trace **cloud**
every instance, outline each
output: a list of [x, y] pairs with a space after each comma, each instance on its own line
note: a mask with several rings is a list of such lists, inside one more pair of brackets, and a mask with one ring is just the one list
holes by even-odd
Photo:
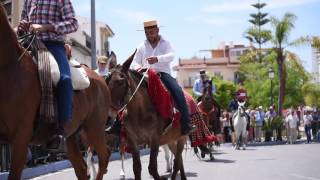
[[137, 11], [121, 9], [113, 9], [112, 11], [115, 16], [118, 16], [129, 21], [134, 22], [138, 22], [140, 23], [147, 19], [150, 19], [152, 16], [145, 12], [141, 11]]
[[[230, 12], [249, 11], [253, 9], [254, 8], [250, 5], [256, 3], [256, 1], [250, 0], [234, 0], [229, 2], [217, 3], [209, 5], [208, 5], [202, 9], [205, 12], [212, 12], [217, 13]], [[320, 0], [265, 0], [264, 3], [267, 3], [267, 7], [273, 9], [285, 7], [290, 7], [303, 5], [312, 3], [316, 2], [320, 2]]]

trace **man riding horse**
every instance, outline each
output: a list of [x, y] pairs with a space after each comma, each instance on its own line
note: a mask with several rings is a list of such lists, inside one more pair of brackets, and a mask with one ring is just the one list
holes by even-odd
[[[193, 89], [194, 94], [197, 96], [197, 102], [200, 102], [203, 94], [203, 88], [204, 90], [203, 86], [204, 82], [209, 80], [205, 70], [203, 69], [201, 69], [200, 72], [200, 79], [197, 79], [194, 84]], [[216, 91], [215, 85], [212, 82], [212, 93], [213, 95]]]
[[[165, 40], [162, 36], [159, 35], [159, 28], [156, 20], [144, 21], [144, 28], [145, 34], [147, 39], [138, 46], [137, 51], [134, 57], [132, 67], [134, 69], [145, 69], [149, 67], [154, 68], [159, 75], [162, 82], [170, 93], [176, 103], [177, 107], [181, 114], [180, 123], [181, 121], [181, 132], [184, 136], [195, 130], [195, 126], [191, 126], [186, 100], [182, 88], [178, 84], [176, 80], [171, 75], [170, 64], [174, 58], [174, 51], [169, 41]], [[115, 123], [109, 132], [114, 132], [118, 133], [120, 128], [119, 121], [115, 121]]]
[[72, 88], [70, 69], [65, 50], [64, 43], [65, 35], [77, 31], [78, 27], [78, 22], [75, 16], [74, 8], [69, 0], [61, 2], [57, 0], [43, 1], [30, 0], [25, 2], [23, 8], [20, 22], [18, 28], [18, 34], [23, 34], [29, 32], [37, 33], [37, 37], [42, 41], [55, 58], [60, 70], [60, 79], [57, 88], [58, 117], [59, 122], [62, 127], [64, 136], [69, 136], [71, 133], [71, 128], [73, 93], [73, 86]]

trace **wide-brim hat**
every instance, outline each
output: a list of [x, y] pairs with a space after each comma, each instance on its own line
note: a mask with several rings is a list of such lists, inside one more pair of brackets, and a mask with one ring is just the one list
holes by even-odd
[[153, 19], [149, 20], [147, 20], [143, 22], [144, 28], [157, 27], [158, 27], [158, 23], [157, 20]]

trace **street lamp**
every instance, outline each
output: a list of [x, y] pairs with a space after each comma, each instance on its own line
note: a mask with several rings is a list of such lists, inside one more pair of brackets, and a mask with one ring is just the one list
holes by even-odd
[[274, 74], [275, 76], [273, 68], [271, 66], [268, 71], [268, 75], [271, 81], [270, 91], [271, 103], [271, 107], [273, 104], [273, 96], [272, 92], [273, 86], [272, 88], [273, 83], [272, 85], [272, 81], [274, 78]]

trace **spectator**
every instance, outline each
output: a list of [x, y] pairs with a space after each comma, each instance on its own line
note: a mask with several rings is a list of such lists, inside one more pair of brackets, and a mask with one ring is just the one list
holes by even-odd
[[297, 135], [297, 129], [298, 121], [299, 121], [297, 116], [293, 110], [290, 110], [289, 114], [286, 118], [287, 127], [288, 131], [288, 142], [289, 144], [293, 144], [296, 143]]
[[307, 142], [305, 143], [311, 143], [311, 134], [310, 130], [311, 130], [312, 117], [310, 111], [307, 111], [303, 118], [305, 131], [307, 138]]
[[263, 112], [262, 107], [263, 106], [258, 106], [260, 107], [256, 108], [255, 117], [255, 129], [256, 141], [261, 142], [262, 135], [262, 131], [264, 118], [265, 113]]

